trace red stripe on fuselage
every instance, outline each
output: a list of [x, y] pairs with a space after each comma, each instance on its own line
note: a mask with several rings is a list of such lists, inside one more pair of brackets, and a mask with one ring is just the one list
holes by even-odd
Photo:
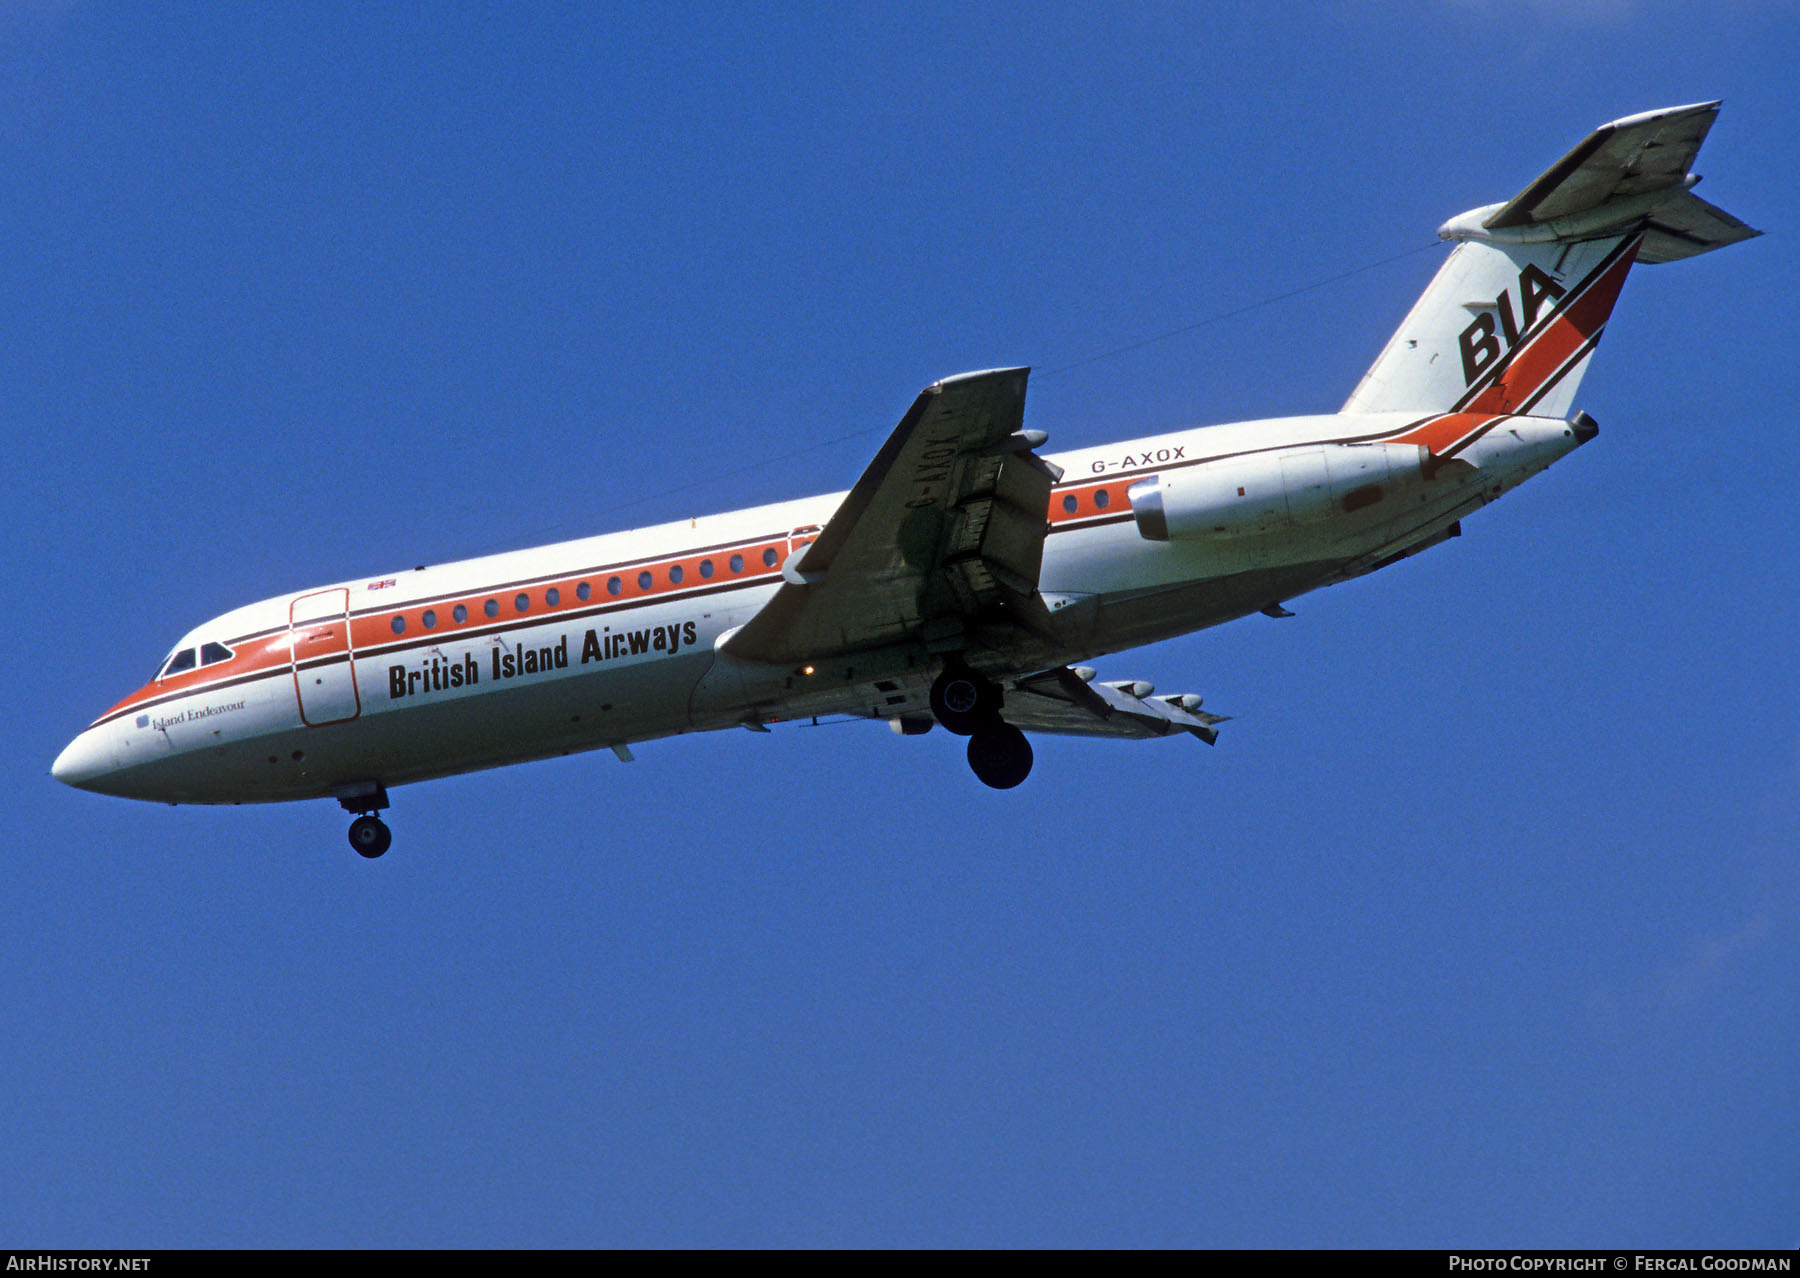
[[1471, 441], [1503, 417], [1495, 414], [1466, 412], [1446, 414], [1428, 419], [1395, 436], [1388, 442], [1421, 445], [1437, 456], [1445, 456], [1459, 446]]
[[[617, 610], [631, 605], [712, 593], [729, 586], [746, 586], [778, 580], [778, 568], [789, 549], [812, 541], [817, 532], [809, 529], [803, 536], [754, 539], [735, 548], [747, 558], [742, 571], [730, 571], [730, 553], [685, 552], [561, 577], [547, 577], [525, 586], [513, 583], [480, 591], [417, 601], [387, 609], [357, 611], [349, 618], [351, 646], [344, 645], [345, 620], [328, 618], [296, 628], [299, 635], [318, 638], [300, 653], [300, 669], [343, 659], [347, 654], [377, 656], [387, 649], [537, 625], [571, 616]], [[151, 682], [127, 696], [93, 722], [92, 727], [147, 706], [287, 671], [292, 667], [289, 628], [226, 640], [234, 652], [231, 659]], [[619, 593], [613, 595], [606, 587], [613, 576], [619, 578]], [[712, 562], [712, 576], [702, 575], [702, 562]], [[455, 621], [456, 607], [464, 607], [466, 620]], [[773, 567], [764, 563], [765, 549], [775, 556]], [[527, 598], [525, 611], [517, 609], [516, 596]], [[435, 624], [428, 628], [422, 619], [432, 611]], [[650, 585], [639, 585], [639, 574], [649, 574]], [[579, 587], [589, 585], [588, 599], [580, 598]], [[547, 602], [551, 589], [558, 593], [557, 604]], [[490, 599], [496, 605], [492, 617], [485, 610]], [[397, 618], [405, 621], [401, 630], [393, 629]]]

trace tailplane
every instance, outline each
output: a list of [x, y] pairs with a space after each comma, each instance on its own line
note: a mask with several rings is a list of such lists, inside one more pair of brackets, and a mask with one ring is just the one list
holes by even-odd
[[1678, 260], [1761, 234], [1693, 194], [1689, 168], [1717, 114], [1719, 102], [1649, 111], [1603, 125], [1511, 201], [1472, 210], [1444, 224], [1438, 235], [1458, 245], [1342, 408], [1344, 412], [1396, 411], [1502, 413], [1566, 417], [1589, 359], [1632, 265]]

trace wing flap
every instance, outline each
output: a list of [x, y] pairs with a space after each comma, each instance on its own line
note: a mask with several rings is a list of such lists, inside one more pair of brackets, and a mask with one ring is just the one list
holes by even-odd
[[1007, 693], [1002, 715], [1007, 722], [1025, 731], [1084, 736], [1141, 739], [1162, 737], [1184, 731], [1211, 745], [1217, 741], [1217, 725], [1227, 718], [1198, 710], [1198, 698], [1139, 696], [1127, 685], [1092, 682], [1064, 666], [1016, 681]]

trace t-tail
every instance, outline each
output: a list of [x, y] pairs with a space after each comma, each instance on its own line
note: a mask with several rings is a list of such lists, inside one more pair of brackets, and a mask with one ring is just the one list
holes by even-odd
[[1761, 234], [1693, 194], [1690, 167], [1719, 110], [1718, 101], [1645, 112], [1601, 126], [1511, 201], [1469, 211], [1442, 225], [1439, 236], [1458, 245], [1345, 403], [1343, 412], [1407, 411], [1527, 414], [1568, 417], [1578, 385], [1632, 265], [1682, 259]]

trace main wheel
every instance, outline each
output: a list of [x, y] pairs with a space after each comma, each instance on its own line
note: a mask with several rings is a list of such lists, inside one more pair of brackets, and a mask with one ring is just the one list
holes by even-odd
[[1033, 752], [1025, 735], [1016, 727], [997, 721], [980, 729], [970, 736], [967, 753], [969, 763], [979, 780], [991, 788], [1008, 789], [1016, 787], [1026, 779], [1033, 766]]
[[366, 858], [377, 858], [387, 851], [391, 843], [391, 832], [380, 818], [372, 815], [362, 815], [352, 822], [348, 834], [350, 844], [357, 853]]
[[1000, 709], [1000, 698], [994, 685], [961, 665], [946, 668], [932, 684], [929, 695], [930, 708], [937, 719], [948, 730], [958, 735], [968, 736], [974, 733]]

